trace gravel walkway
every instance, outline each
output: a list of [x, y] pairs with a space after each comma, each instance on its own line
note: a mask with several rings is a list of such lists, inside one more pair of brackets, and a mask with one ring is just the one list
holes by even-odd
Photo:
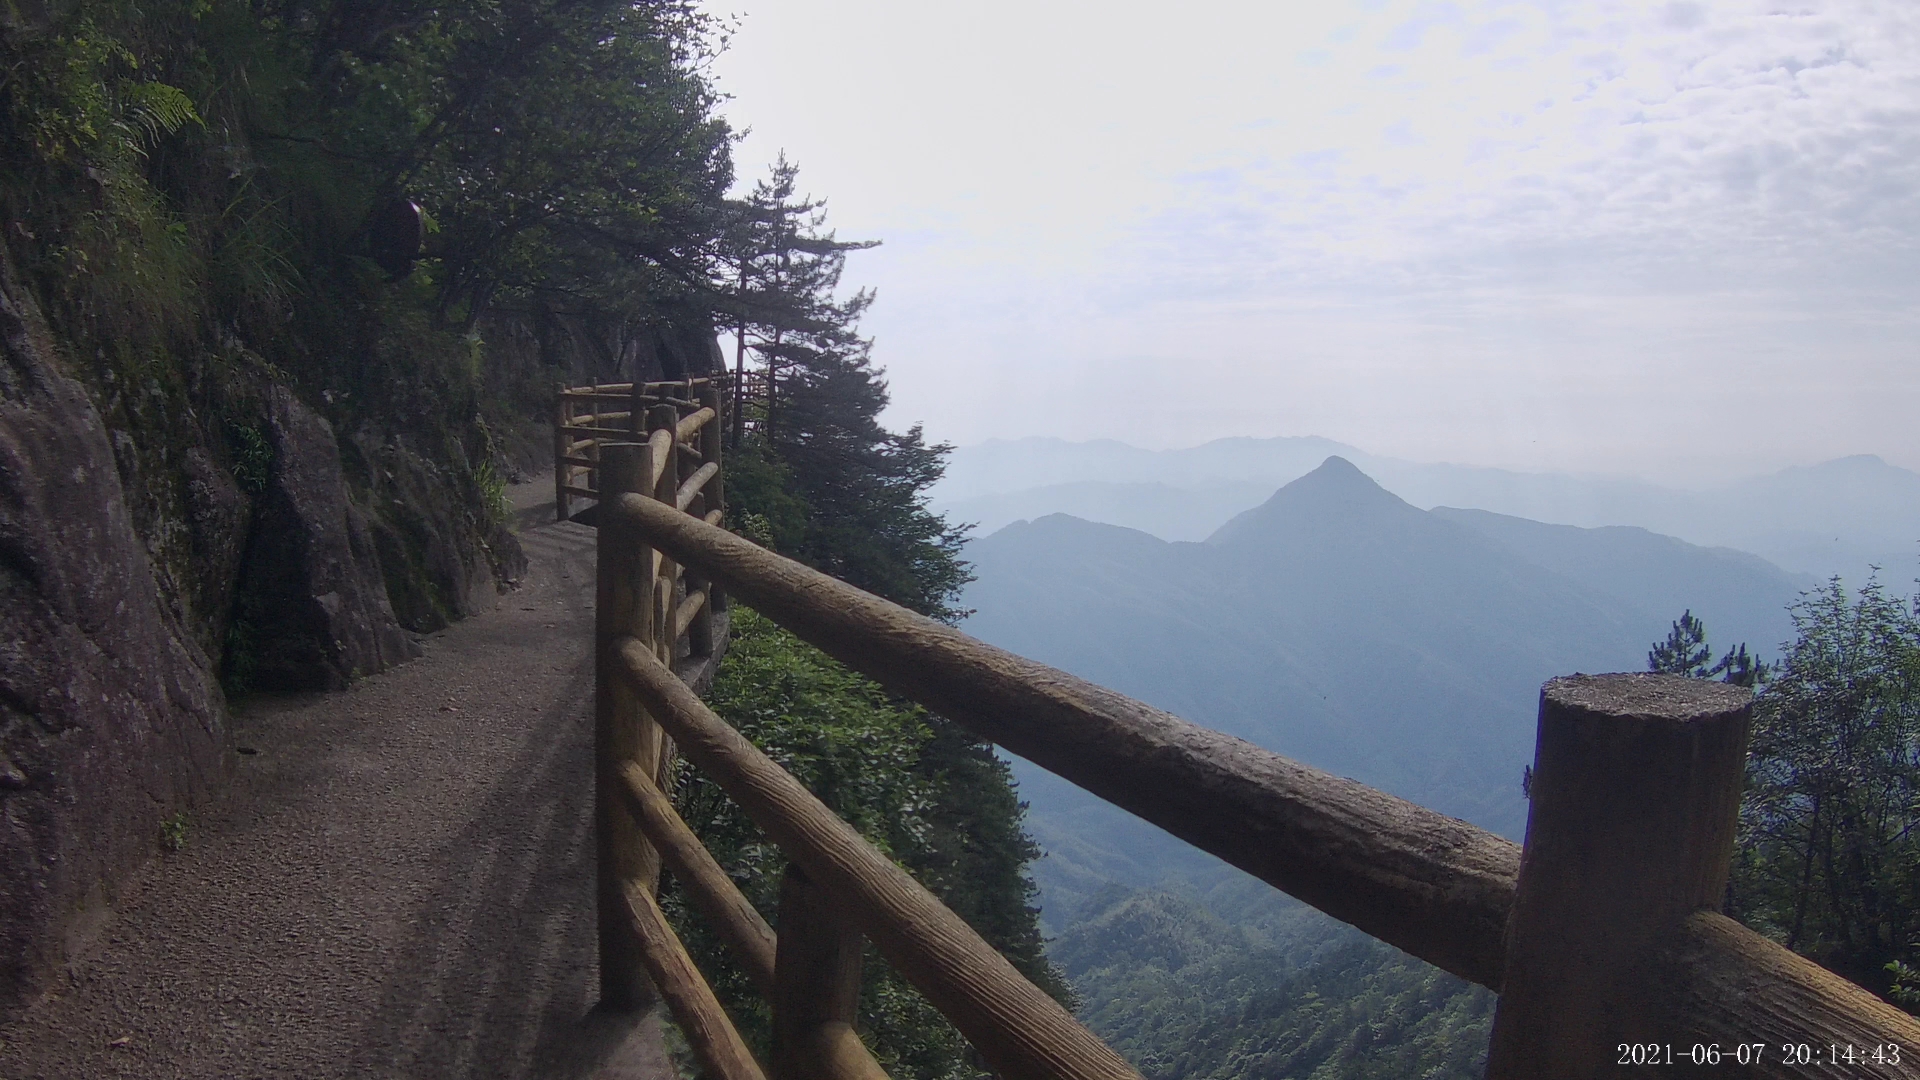
[[123, 898], [117, 915], [63, 986], [0, 1032], [0, 1079], [313, 1077], [317, 1078], [672, 1077], [654, 1015], [636, 1020], [592, 1012], [596, 991], [591, 835], [592, 530], [553, 523], [536, 484], [520, 488], [529, 579], [495, 610], [426, 639], [426, 656], [340, 693], [251, 701], [234, 718], [240, 755], [234, 797], [218, 820], [192, 823], [184, 849], [160, 857]]

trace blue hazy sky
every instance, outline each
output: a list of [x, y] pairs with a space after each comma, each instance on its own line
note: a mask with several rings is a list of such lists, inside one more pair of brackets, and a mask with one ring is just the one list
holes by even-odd
[[847, 282], [879, 290], [866, 325], [894, 389], [893, 425], [923, 420], [931, 436], [960, 443], [1044, 433], [1171, 448], [1226, 435], [1325, 435], [1383, 454], [1520, 468], [1638, 473], [1685, 483], [1863, 452], [1920, 469], [1920, 3], [1801, 0], [1651, 3], [1195, 2], [1177, 5], [990, 0], [941, 5], [881, 0], [749, 0], [734, 37], [716, 68], [733, 124], [752, 131], [737, 153], [743, 183], [784, 148], [842, 236], [885, 243], [850, 258]]

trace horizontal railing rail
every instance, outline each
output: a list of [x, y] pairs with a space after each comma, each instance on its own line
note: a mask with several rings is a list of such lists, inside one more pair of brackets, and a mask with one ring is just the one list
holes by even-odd
[[[675, 411], [676, 438], [682, 453], [713, 464], [717, 474], [720, 425], [712, 422], [713, 455], [693, 437], [696, 431], [707, 428], [725, 406], [728, 384], [724, 376], [705, 376], [672, 381], [600, 384], [582, 387], [561, 387], [555, 397], [553, 421], [556, 509], [556, 520], [570, 520], [573, 499], [597, 500], [599, 495], [598, 471], [602, 446], [608, 443], [643, 439], [654, 429], [649, 426], [650, 409], [671, 405]], [[625, 406], [619, 409], [601, 410], [606, 405]], [[720, 499], [711, 499], [717, 509]]]
[[[1611, 1076], [1618, 1044], [1661, 1042], [1684, 1062], [1708, 1054], [1717, 1074], [1763, 1077], [1920, 1077], [1920, 1022], [1719, 913], [1742, 777], [1751, 692], [1698, 680], [1642, 675], [1555, 679], [1543, 692], [1526, 845], [1289, 759], [982, 642], [782, 557], [722, 529], [726, 387], [719, 379], [565, 390], [555, 410], [557, 514], [599, 526], [596, 631], [596, 759], [602, 998], [620, 1008], [664, 998], [706, 1073], [720, 1080], [763, 1080], [766, 1075], [661, 913], [654, 891], [663, 866], [772, 1009], [774, 1080], [886, 1080], [858, 1034], [857, 1002], [863, 938], [949, 1018], [995, 1071], [1014, 1080], [1138, 1080], [1138, 1074], [934, 897], [699, 700], [694, 686], [724, 651], [726, 597], [735, 595], [847, 666], [1317, 908], [1452, 973], [1500, 992], [1487, 1075], [1494, 1078]], [[675, 812], [666, 781], [677, 753], [702, 770], [789, 858], [775, 931]], [[595, 502], [573, 515], [573, 497]]]

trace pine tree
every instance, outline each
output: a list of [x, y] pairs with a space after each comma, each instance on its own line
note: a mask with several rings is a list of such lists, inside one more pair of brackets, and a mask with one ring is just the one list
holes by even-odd
[[878, 420], [888, 401], [886, 384], [857, 325], [874, 298], [868, 289], [843, 299], [838, 295], [847, 252], [874, 245], [840, 240], [825, 225], [824, 204], [797, 194], [797, 167], [782, 156], [741, 208], [732, 256], [738, 270], [735, 347], [742, 407], [735, 409], [739, 443], [730, 471], [730, 488], [743, 525], [776, 550], [921, 613], [952, 621], [964, 615], [952, 603], [970, 577], [960, 556], [966, 531], [927, 509], [925, 491], [941, 476], [949, 445], [928, 443], [919, 425], [901, 433], [889, 431]]
[[[734, 276], [731, 314], [735, 336], [735, 398], [733, 444], [740, 446], [748, 423], [764, 434], [774, 430], [783, 383], [824, 356], [861, 346], [855, 327], [873, 297], [865, 289], [842, 301], [836, 296], [847, 252], [878, 246], [878, 241], [840, 241], [832, 231], [820, 231], [825, 222], [825, 201], [797, 195], [798, 167], [782, 153], [748, 196], [736, 205], [723, 256]], [[750, 351], [758, 370], [748, 371]]]
[[1771, 675], [1771, 666], [1749, 653], [1747, 645], [1742, 643], [1714, 662], [1703, 621], [1692, 615], [1689, 609], [1674, 623], [1667, 639], [1655, 645], [1648, 655], [1648, 671], [1709, 679], [1717, 677], [1729, 684], [1751, 687], [1762, 685]]
[[1673, 625], [1670, 634], [1664, 642], [1656, 644], [1648, 656], [1649, 671], [1700, 678], [1706, 677], [1711, 665], [1711, 648], [1707, 645], [1704, 624], [1688, 610]]

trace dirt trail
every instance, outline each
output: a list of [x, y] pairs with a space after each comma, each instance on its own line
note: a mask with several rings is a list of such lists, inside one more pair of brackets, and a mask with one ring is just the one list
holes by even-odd
[[0, 1079], [313, 1077], [317, 1078], [670, 1077], [656, 1020], [597, 1015], [591, 836], [592, 530], [554, 523], [536, 484], [515, 490], [530, 567], [527, 581], [495, 610], [429, 637], [425, 657], [338, 693], [252, 701], [237, 711], [238, 779], [231, 803], [216, 820], [192, 823], [184, 849], [161, 857], [131, 889], [88, 957], [54, 993], [0, 1032]]

